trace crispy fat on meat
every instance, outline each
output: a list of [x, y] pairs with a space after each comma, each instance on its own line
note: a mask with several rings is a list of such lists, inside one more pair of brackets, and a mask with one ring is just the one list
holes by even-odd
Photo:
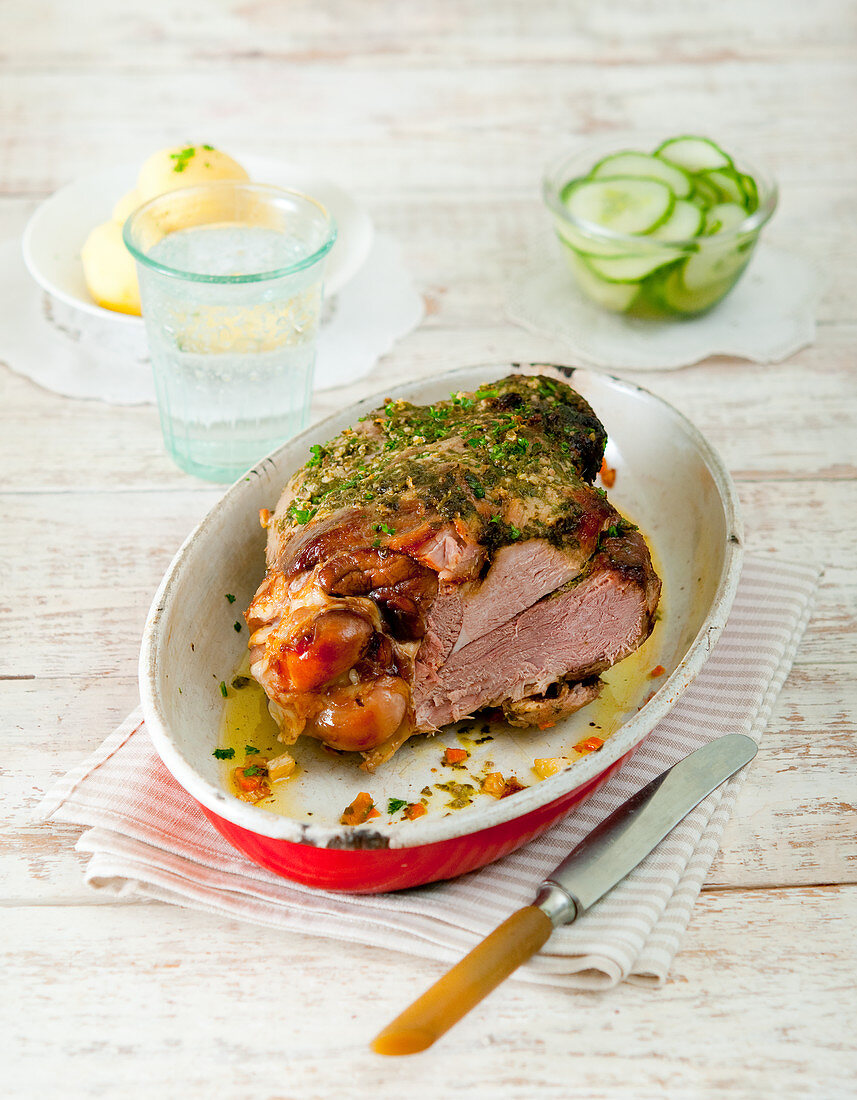
[[390, 757], [412, 734], [429, 732], [485, 706], [502, 707], [513, 725], [542, 725], [586, 704], [599, 693], [598, 673], [636, 648], [650, 633], [661, 588], [644, 540], [593, 485], [607, 437], [596, 416], [580, 394], [550, 377], [512, 376], [426, 407], [393, 400], [323, 446], [313, 446], [310, 459], [290, 480], [268, 525], [267, 574], [246, 614], [251, 634], [251, 672], [265, 690], [286, 745], [307, 734], [332, 747], [361, 752], [368, 771]]

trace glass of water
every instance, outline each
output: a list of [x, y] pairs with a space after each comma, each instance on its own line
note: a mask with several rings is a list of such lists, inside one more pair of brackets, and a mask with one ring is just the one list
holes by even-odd
[[271, 450], [306, 426], [310, 409], [325, 260], [337, 236], [333, 220], [321, 204], [303, 194], [268, 185], [229, 180], [170, 192], [143, 205], [125, 222], [123, 239], [137, 262], [143, 314], [153, 366], [161, 424], [167, 450], [180, 468], [209, 481], [233, 481]]

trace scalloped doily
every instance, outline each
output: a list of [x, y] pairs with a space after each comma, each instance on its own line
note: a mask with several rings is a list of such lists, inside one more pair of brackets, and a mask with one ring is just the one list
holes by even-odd
[[528, 269], [513, 285], [506, 304], [507, 316], [518, 325], [563, 342], [580, 362], [597, 367], [632, 370], [677, 369], [717, 355], [733, 356], [761, 363], [778, 363], [814, 341], [816, 312], [824, 280], [809, 261], [761, 241], [741, 281], [719, 305], [700, 317], [666, 322], [640, 320], [611, 313], [582, 297], [552, 238], [544, 239], [544, 260]]
[[[0, 361], [45, 388], [65, 396], [102, 400], [108, 404], [129, 405], [155, 402], [154, 387], [143, 325], [118, 324], [89, 315], [48, 296], [35, 283], [25, 268], [18, 239], [0, 244]], [[315, 390], [326, 390], [352, 383], [368, 374], [381, 356], [422, 321], [425, 306], [404, 264], [399, 245], [390, 235], [378, 234], [364, 266], [336, 296], [326, 301], [318, 341]]]

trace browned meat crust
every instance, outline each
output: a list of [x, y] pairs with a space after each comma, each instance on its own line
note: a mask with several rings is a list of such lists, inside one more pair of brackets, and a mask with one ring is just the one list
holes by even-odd
[[600, 694], [602, 683], [599, 678], [581, 682], [560, 680], [549, 686], [544, 693], [534, 695], [518, 700], [507, 700], [502, 703], [503, 716], [510, 725], [521, 728], [536, 727], [543, 729], [548, 728], [593, 701]]

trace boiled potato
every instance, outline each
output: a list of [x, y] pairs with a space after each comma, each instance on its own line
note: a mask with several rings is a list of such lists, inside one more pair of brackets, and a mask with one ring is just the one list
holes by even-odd
[[112, 220], [122, 226], [130, 215], [143, 203], [137, 190], [133, 189], [118, 200], [113, 209], [112, 216]]
[[137, 191], [141, 202], [145, 202], [163, 193], [177, 189], [222, 180], [249, 180], [247, 172], [234, 160], [226, 154], [207, 145], [178, 146], [160, 151], [152, 155], [142, 166], [137, 183]]
[[142, 314], [134, 259], [124, 244], [121, 225], [112, 220], [93, 229], [81, 250], [81, 258], [86, 284], [94, 300], [104, 308], [128, 314]]
[[[247, 172], [232, 158], [208, 145], [185, 145], [161, 150], [147, 159], [141, 168], [136, 187], [117, 201], [112, 213], [112, 221], [94, 228], [81, 251], [85, 281], [94, 300], [103, 307], [114, 311], [141, 315], [141, 305], [135, 263], [122, 238], [122, 227], [131, 213], [144, 203], [166, 192], [220, 180], [249, 180]], [[193, 205], [184, 205], [167, 215], [180, 222], [170, 227], [170, 231], [208, 219], [212, 211], [203, 207], [197, 199]]]

